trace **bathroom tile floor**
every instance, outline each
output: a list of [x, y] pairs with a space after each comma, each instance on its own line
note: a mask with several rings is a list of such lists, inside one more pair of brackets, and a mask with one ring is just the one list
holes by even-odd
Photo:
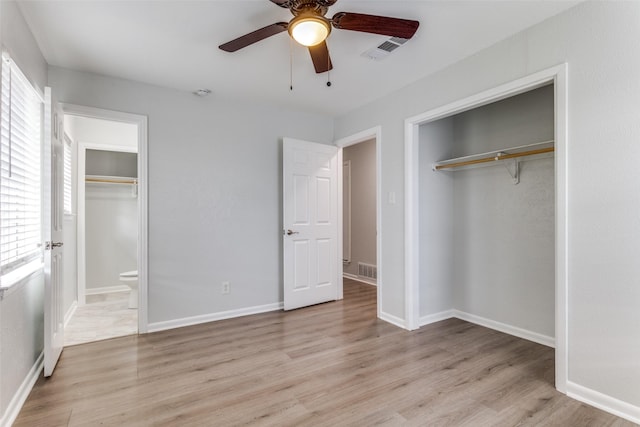
[[115, 292], [113, 293], [86, 296], [86, 305], [78, 307], [65, 329], [64, 345], [68, 346], [129, 335], [137, 334], [137, 309], [128, 309], [129, 292]]

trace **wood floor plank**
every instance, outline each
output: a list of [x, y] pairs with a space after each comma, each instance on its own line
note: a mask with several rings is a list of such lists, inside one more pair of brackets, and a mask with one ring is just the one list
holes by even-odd
[[631, 426], [631, 423], [571, 399], [554, 390], [554, 352], [552, 349], [453, 318], [408, 332], [376, 318], [376, 288], [345, 279], [345, 299], [289, 312], [273, 312], [137, 336], [126, 337], [65, 348], [53, 377], [37, 381], [14, 426], [233, 426], [470, 426]]

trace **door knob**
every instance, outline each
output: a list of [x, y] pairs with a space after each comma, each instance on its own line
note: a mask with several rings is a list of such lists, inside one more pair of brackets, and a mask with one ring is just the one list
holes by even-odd
[[45, 250], [51, 250], [54, 248], [63, 246], [63, 242], [52, 242], [49, 241], [45, 242]]
[[290, 230], [292, 229], [288, 229], [286, 233], [286, 234], [290, 236], [294, 234], [299, 234], [299, 232], [295, 231]]

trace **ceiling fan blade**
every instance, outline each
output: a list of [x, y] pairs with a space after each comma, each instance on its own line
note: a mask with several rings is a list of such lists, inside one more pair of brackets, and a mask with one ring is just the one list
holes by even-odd
[[219, 46], [220, 49], [229, 52], [234, 52], [238, 50], [262, 40], [279, 33], [287, 31], [288, 23], [282, 22], [278, 22], [249, 33]]
[[414, 20], [410, 20], [381, 16], [344, 12], [340, 12], [333, 16], [332, 21], [334, 27], [340, 29], [370, 33], [410, 39], [415, 33], [419, 26], [419, 22]]
[[330, 57], [327, 45], [325, 41], [313, 46], [308, 47], [315, 69], [316, 73], [321, 73], [329, 71], [333, 68]]
[[284, 8], [288, 8], [291, 1], [289, 0], [269, 0], [273, 3], [279, 6]]

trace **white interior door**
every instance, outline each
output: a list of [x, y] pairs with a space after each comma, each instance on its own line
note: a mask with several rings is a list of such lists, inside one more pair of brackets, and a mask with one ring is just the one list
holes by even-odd
[[51, 376], [63, 349], [64, 337], [63, 265], [63, 252], [62, 248], [63, 228], [63, 166], [64, 162], [63, 129], [63, 113], [57, 102], [53, 100], [50, 87], [45, 89], [45, 135], [43, 155], [43, 226], [45, 242], [44, 249], [45, 295], [44, 306], [44, 376]]
[[338, 297], [339, 266], [338, 261], [338, 202], [338, 147], [287, 138], [284, 138], [283, 155], [284, 216], [283, 220], [284, 248], [284, 309], [289, 310], [334, 300]]

